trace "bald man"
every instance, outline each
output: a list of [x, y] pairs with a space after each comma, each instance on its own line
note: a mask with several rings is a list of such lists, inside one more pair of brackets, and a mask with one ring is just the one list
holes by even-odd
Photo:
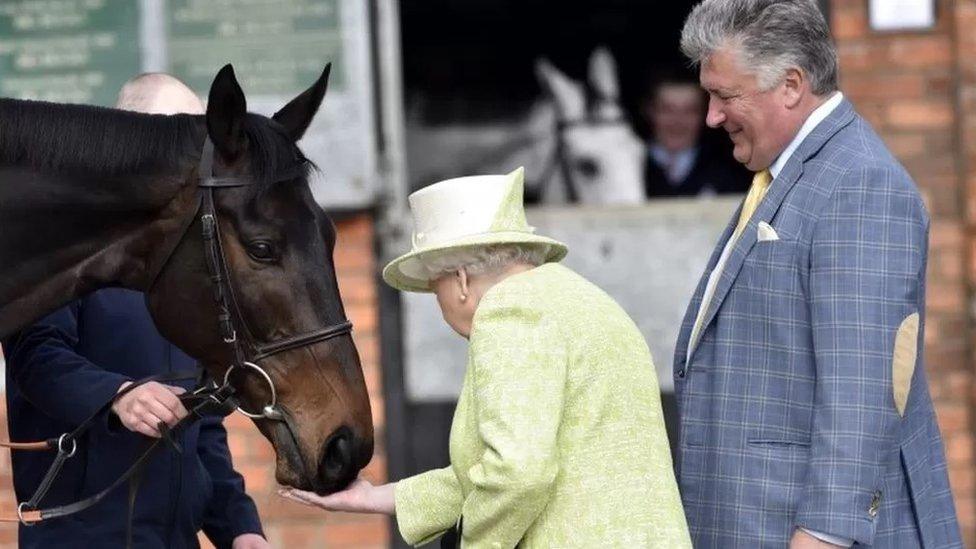
[[[100, 290], [76, 301], [5, 340], [8, 420], [13, 440], [46, 440], [72, 430], [132, 380], [154, 375], [195, 370], [195, 361], [164, 339], [155, 328], [140, 292], [116, 288]], [[242, 477], [234, 471], [220, 417], [203, 418], [178, 434], [182, 453], [161, 449], [147, 464], [133, 514], [133, 545], [140, 548], [196, 548], [198, 531], [202, 530], [217, 548], [260, 549], [270, 547], [263, 535], [255, 505], [245, 492]], [[68, 461], [42, 505], [46, 507], [77, 501], [99, 492], [124, 473], [144, 448], [144, 436], [159, 437], [158, 423], [173, 425], [188, 413], [176, 396], [193, 386], [191, 381], [177, 387], [150, 381], [116, 401], [107, 420], [94, 425], [78, 443], [78, 455]], [[120, 547], [126, 542], [127, 491], [119, 488], [93, 507], [75, 515], [20, 528], [19, 543], [21, 548], [74, 547]], [[137, 76], [122, 87], [117, 108], [153, 114], [204, 114], [202, 101], [180, 81], [166, 74], [154, 73]], [[13, 456], [14, 487], [19, 501], [26, 501], [39, 485], [54, 455], [18, 451]]]

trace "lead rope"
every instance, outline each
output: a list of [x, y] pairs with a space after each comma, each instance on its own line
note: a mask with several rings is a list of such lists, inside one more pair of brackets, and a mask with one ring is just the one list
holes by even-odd
[[[15, 515], [0, 515], [0, 522], [19, 522], [26, 527], [49, 519], [71, 515], [89, 508], [100, 501], [123, 482], [127, 481], [138, 474], [156, 448], [162, 443], [167, 443], [180, 450], [172, 435], [184, 428], [216, 409], [225, 416], [234, 411], [238, 404], [234, 396], [234, 389], [228, 385], [205, 386], [180, 397], [185, 404], [190, 405], [190, 413], [171, 429], [164, 424], [159, 425], [162, 437], [151, 442], [130, 468], [105, 489], [83, 500], [46, 509], [38, 508], [60, 472], [65, 462], [76, 454], [78, 438], [86, 432], [98, 417], [107, 412], [116, 400], [133, 389], [150, 381], [178, 381], [198, 378], [197, 374], [178, 373], [171, 376], [153, 376], [134, 382], [112, 398], [73, 431], [51, 441], [24, 443], [11, 443], [12, 449], [41, 451], [57, 448], [59, 452], [40, 485], [30, 499], [19, 504]], [[135, 494], [130, 491], [130, 521], [127, 528], [131, 531], [131, 512]], [[131, 543], [131, 533], [127, 533], [127, 538]]]

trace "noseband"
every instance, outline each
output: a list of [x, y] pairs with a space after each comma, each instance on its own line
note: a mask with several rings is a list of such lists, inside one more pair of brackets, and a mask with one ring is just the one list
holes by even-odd
[[[218, 326], [223, 342], [233, 347], [234, 361], [225, 372], [223, 383], [227, 387], [231, 382], [231, 375], [236, 369], [255, 371], [269, 387], [270, 401], [258, 412], [252, 412], [238, 406], [237, 411], [253, 419], [266, 419], [285, 422], [294, 438], [296, 434], [290, 422], [278, 404], [275, 384], [268, 372], [257, 363], [261, 360], [286, 351], [305, 347], [343, 335], [350, 334], [353, 325], [347, 320], [315, 331], [262, 344], [256, 343], [244, 317], [230, 281], [230, 275], [221, 241], [219, 223], [215, 208], [214, 192], [218, 189], [246, 186], [253, 183], [234, 177], [216, 177], [213, 172], [214, 145], [208, 136], [204, 143], [198, 173], [201, 197], [198, 208], [208, 269], [214, 291], [214, 298], [218, 311]], [[297, 173], [291, 172], [277, 181], [282, 181], [294, 178]], [[249, 357], [244, 344], [253, 351]]]

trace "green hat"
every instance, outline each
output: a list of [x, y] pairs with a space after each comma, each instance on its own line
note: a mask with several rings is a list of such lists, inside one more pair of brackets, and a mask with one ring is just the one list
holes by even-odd
[[422, 262], [431, 255], [459, 249], [504, 244], [539, 245], [547, 248], [546, 262], [560, 261], [568, 253], [565, 244], [546, 237], [534, 234], [534, 228], [528, 225], [523, 207], [524, 169], [519, 168], [506, 175], [471, 176], [441, 181], [414, 192], [408, 198], [415, 226], [411, 251], [391, 261], [383, 270], [383, 278], [391, 286], [403, 291], [430, 292], [430, 280]]

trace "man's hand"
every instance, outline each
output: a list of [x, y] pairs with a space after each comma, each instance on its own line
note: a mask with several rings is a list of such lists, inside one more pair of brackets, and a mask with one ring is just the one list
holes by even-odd
[[232, 543], [232, 549], [270, 549], [271, 547], [267, 540], [258, 534], [249, 533], [236, 536]]
[[359, 478], [343, 491], [325, 496], [319, 496], [312, 492], [290, 489], [279, 489], [279, 495], [306, 505], [319, 507], [331, 511], [338, 511], [360, 513], [378, 513], [390, 515], [395, 514], [394, 488], [396, 483], [374, 486], [366, 480]]
[[[171, 427], [188, 414], [178, 396], [186, 391], [183, 388], [165, 385], [157, 382], [148, 382], [129, 392], [117, 400], [112, 406], [112, 410], [120, 419], [123, 425], [131, 431], [158, 438], [162, 436], [157, 427], [161, 422]], [[121, 384], [120, 391], [131, 385], [131, 381]]]
[[829, 543], [821, 540], [801, 529], [797, 529], [791, 539], [789, 549], [839, 549], [841, 546]]

